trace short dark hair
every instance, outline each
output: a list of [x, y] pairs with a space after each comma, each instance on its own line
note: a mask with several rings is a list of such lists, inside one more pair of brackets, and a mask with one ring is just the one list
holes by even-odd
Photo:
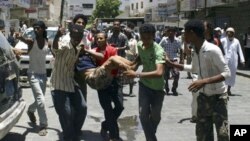
[[154, 26], [151, 24], [145, 24], [141, 25], [141, 27], [139, 29], [139, 33], [141, 34], [145, 33], [149, 33], [155, 35], [156, 30]]
[[73, 18], [73, 23], [75, 24], [77, 20], [81, 18], [82, 20], [83, 18], [84, 23], [87, 24], [88, 20], [86, 16], [82, 14], [78, 14], [74, 16], [76, 17]]
[[108, 37], [106, 32], [102, 31], [98, 31], [96, 34], [96, 35], [99, 34], [104, 34], [104, 35], [107, 40], [107, 36]]
[[81, 25], [71, 24], [69, 27], [69, 32], [74, 32], [83, 33], [84, 31], [83, 26]]
[[174, 27], [168, 27], [167, 30], [168, 31], [176, 32], [176, 28]]
[[205, 27], [204, 29], [204, 23], [200, 20], [195, 19], [193, 20], [189, 20], [186, 24], [185, 22], [184, 28], [185, 26], [185, 31], [191, 31], [191, 30], [199, 37], [204, 38], [202, 39], [206, 38], [204, 36]]
[[48, 40], [47, 35], [47, 30], [46, 32], [47, 27], [45, 23], [42, 21], [38, 21], [34, 23], [33, 26], [34, 31], [36, 27], [39, 27], [45, 30], [43, 32], [43, 37], [47, 40]]

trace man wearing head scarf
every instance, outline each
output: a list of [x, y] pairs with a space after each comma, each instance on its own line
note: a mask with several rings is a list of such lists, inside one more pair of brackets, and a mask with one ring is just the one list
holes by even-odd
[[[225, 58], [226, 63], [227, 63], [229, 68], [231, 72], [231, 77], [226, 79], [225, 82], [228, 87], [228, 89], [227, 91], [229, 95], [233, 95], [231, 93], [231, 86], [232, 88], [235, 84], [236, 73], [238, 65], [238, 56], [240, 59], [240, 61], [244, 67], [245, 61], [244, 56], [242, 51], [240, 43], [238, 39], [234, 37], [235, 33], [235, 32], [234, 28], [230, 27], [228, 29], [227, 27], [226, 33], [227, 37], [222, 39], [221, 38], [221, 43], [222, 43], [225, 54], [224, 56]], [[239, 57], [238, 55], [239, 53]]]
[[48, 121], [46, 113], [45, 99], [44, 97], [46, 90], [47, 75], [46, 72], [46, 55], [49, 49], [49, 48], [46, 29], [47, 28], [44, 22], [42, 21], [37, 21], [33, 26], [34, 31], [35, 35], [33, 38], [25, 38], [21, 36], [21, 33], [15, 33], [17, 38], [18, 39], [22, 41], [28, 45], [28, 52], [30, 59], [28, 71], [27, 70], [28, 75], [28, 79], [33, 92], [33, 97], [34, 95], [35, 101], [31, 104], [29, 105], [27, 113], [31, 122], [35, 124], [36, 122], [35, 112], [37, 109], [39, 118], [40, 125], [40, 129], [38, 134], [41, 136], [45, 136], [47, 133], [46, 129], [48, 125]]

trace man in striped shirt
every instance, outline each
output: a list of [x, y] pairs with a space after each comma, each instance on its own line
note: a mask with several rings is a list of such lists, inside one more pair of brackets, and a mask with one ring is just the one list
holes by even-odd
[[51, 84], [52, 88], [51, 90], [54, 106], [59, 118], [60, 123], [63, 131], [63, 135], [64, 141], [78, 141], [81, 134], [81, 128], [84, 122], [86, 116], [87, 108], [86, 103], [81, 92], [79, 88], [74, 80], [74, 70], [76, 61], [82, 48], [80, 43], [83, 37], [83, 26], [74, 24], [69, 27], [70, 35], [70, 40], [63, 40], [63, 39], [59, 41], [60, 37], [63, 35], [63, 31], [61, 27], [59, 29], [57, 33], [53, 42], [53, 48], [52, 50], [55, 55], [55, 61], [53, 70], [51, 78]]

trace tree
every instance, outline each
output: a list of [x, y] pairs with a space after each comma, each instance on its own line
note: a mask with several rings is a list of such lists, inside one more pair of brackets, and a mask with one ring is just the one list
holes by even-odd
[[119, 9], [119, 8], [121, 4], [120, 0], [97, 0], [96, 8], [93, 12], [93, 18], [114, 18], [120, 14]]

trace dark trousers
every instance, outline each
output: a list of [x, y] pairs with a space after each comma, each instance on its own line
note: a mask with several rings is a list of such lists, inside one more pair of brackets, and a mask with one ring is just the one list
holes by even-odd
[[245, 55], [246, 67], [249, 67], [250, 69], [250, 48], [245, 48]]
[[63, 131], [63, 136], [64, 140], [73, 140], [81, 135], [81, 129], [85, 120], [87, 112], [87, 106], [82, 94], [78, 87], [75, 87], [75, 93], [67, 92], [59, 90], [55, 90], [51, 91], [54, 105], [56, 111], [59, 117], [59, 121], [61, 125], [61, 127]]
[[87, 102], [87, 85], [85, 79], [85, 77], [82, 72], [76, 72], [74, 78], [75, 80], [78, 84], [81, 91], [86, 102]]
[[[173, 79], [172, 90], [173, 92], [176, 91], [177, 87], [178, 87], [178, 83], [180, 74], [178, 70], [178, 69], [171, 67], [170, 67], [166, 65], [165, 67], [165, 71], [164, 78], [166, 82], [165, 87], [166, 92], [169, 92], [170, 88], [169, 90], [169, 85], [168, 81], [170, 78], [170, 74], [171, 74], [174, 80]], [[176, 62], [178, 61], [174, 61], [172, 62]]]
[[[118, 85], [117, 79], [114, 79], [111, 85], [108, 87], [104, 89], [100, 90], [98, 90], [98, 95], [100, 104], [104, 111], [105, 121], [102, 122], [102, 129], [109, 131], [111, 140], [112, 139], [118, 139], [119, 137], [119, 129], [118, 125], [117, 120], [121, 114], [124, 108], [123, 105], [123, 96], [120, 89], [121, 89], [121, 85]], [[114, 107], [112, 106], [112, 102], [114, 103]]]
[[228, 98], [227, 93], [210, 96], [207, 96], [200, 92], [197, 100], [198, 104], [197, 116], [196, 131], [197, 141], [214, 141], [214, 137], [213, 124], [215, 124], [217, 135], [217, 137], [218, 141], [229, 141], [228, 124], [228, 115], [227, 106]]
[[147, 87], [144, 84], [140, 83], [139, 84], [139, 117], [146, 137], [146, 141], [157, 141], [156, 134], [155, 136], [157, 129], [158, 125], [161, 119], [161, 114], [162, 106], [164, 98], [165, 93], [162, 89], [162, 91], [158, 90], [154, 90]]

